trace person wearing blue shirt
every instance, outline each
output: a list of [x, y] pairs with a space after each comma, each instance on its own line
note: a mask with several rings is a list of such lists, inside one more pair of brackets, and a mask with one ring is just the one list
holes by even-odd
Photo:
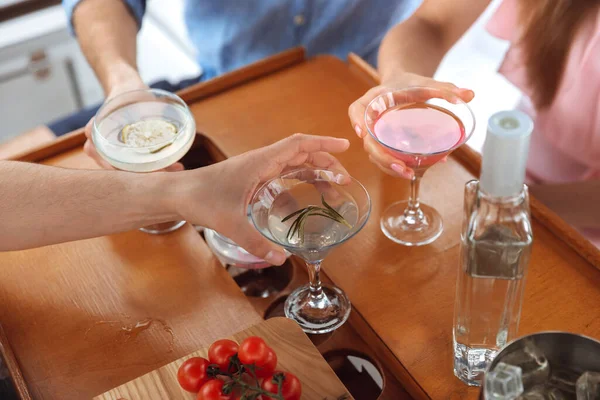
[[[309, 56], [326, 53], [345, 58], [351, 50], [375, 65], [379, 43], [390, 28], [412, 14], [422, 0], [212, 0], [186, 0], [184, 16], [189, 37], [197, 50], [197, 60], [203, 71], [202, 79], [208, 79], [274, 54], [296, 46], [304, 46]], [[147, 4], [147, 0], [63, 0], [63, 5], [76, 33], [83, 41], [90, 31], [94, 31], [102, 25], [112, 25], [116, 22], [130, 24], [134, 20], [137, 28], [141, 27]], [[101, 51], [106, 49], [93, 44], [90, 48], [84, 45], [83, 50], [89, 56], [88, 51]], [[116, 18], [113, 22], [101, 19], [102, 14]], [[116, 32], [132, 33], [118, 28]], [[132, 38], [120, 36], [119, 40]]]
[[[388, 30], [411, 15], [420, 6], [420, 0], [185, 0], [185, 21], [189, 36], [197, 51], [198, 62], [202, 69], [202, 74], [199, 78], [177, 83], [162, 82], [151, 86], [173, 91], [201, 80], [206, 80], [293, 47], [304, 46], [309, 56], [320, 54], [332, 54], [344, 59], [349, 52], [354, 52], [376, 66], [379, 44]], [[147, 0], [63, 0], [63, 5], [85, 56], [95, 72], [108, 98], [124, 91], [147, 87], [137, 72], [136, 59], [136, 35], [142, 23], [147, 4]], [[50, 128], [57, 134], [76, 129], [90, 120], [97, 108], [92, 108], [80, 114], [78, 118], [51, 124]], [[93, 157], [93, 146], [87, 145], [86, 149], [91, 150]], [[161, 54], [156, 54], [159, 63]]]

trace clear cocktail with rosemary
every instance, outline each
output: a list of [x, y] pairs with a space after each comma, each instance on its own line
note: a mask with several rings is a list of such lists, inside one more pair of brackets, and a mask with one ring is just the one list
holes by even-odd
[[287, 317], [293, 319], [308, 333], [317, 334], [330, 332], [342, 325], [348, 318], [351, 308], [350, 301], [342, 290], [337, 287], [322, 285], [319, 275], [322, 262], [329, 252], [352, 237], [362, 229], [370, 214], [371, 204], [367, 191], [359, 182], [350, 177], [340, 185], [340, 176], [331, 171], [305, 168], [287, 173], [268, 182], [257, 191], [250, 204], [251, 218], [256, 227], [265, 237], [282, 246], [291, 253], [302, 258], [306, 262], [310, 280], [309, 284], [298, 288], [290, 294], [286, 301], [284, 310]]

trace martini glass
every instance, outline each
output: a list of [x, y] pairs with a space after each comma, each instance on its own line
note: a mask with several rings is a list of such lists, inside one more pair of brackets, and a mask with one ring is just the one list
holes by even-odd
[[[312, 334], [321, 334], [330, 332], [336, 329], [346, 321], [351, 311], [351, 304], [345, 293], [337, 287], [322, 285], [320, 278], [321, 264], [330, 251], [351, 238], [362, 229], [368, 219], [371, 208], [370, 198], [365, 188], [355, 178], [349, 178], [342, 184], [337, 184], [341, 176], [331, 171], [305, 168], [286, 173], [265, 183], [255, 194], [250, 203], [251, 218], [258, 231], [268, 239], [283, 247], [306, 262], [309, 276], [309, 284], [296, 289], [287, 298], [284, 309], [286, 317], [295, 320], [305, 332]], [[301, 234], [288, 235], [295, 218], [283, 221], [290, 214], [309, 206], [322, 206], [322, 199], [346, 220], [349, 226], [322, 216], [311, 216], [305, 219]]]
[[285, 266], [279, 266], [275, 267], [263, 260], [249, 253], [240, 246], [230, 239], [211, 229], [204, 228], [204, 237], [206, 242], [209, 247], [225, 267], [241, 289], [246, 295], [254, 297], [266, 298], [282, 290], [289, 282], [291, 278], [290, 268]]
[[[192, 146], [195, 136], [195, 121], [188, 108], [181, 98], [168, 92], [154, 89], [126, 92], [110, 100], [100, 108], [95, 117], [92, 129], [92, 139], [99, 154], [110, 164], [117, 169], [133, 172], [152, 172], [168, 167], [181, 159]], [[160, 234], [171, 232], [183, 226], [186, 221], [176, 221], [152, 225], [139, 229], [147, 233]]]
[[443, 231], [443, 222], [439, 213], [433, 208], [419, 201], [419, 193], [420, 181], [427, 169], [442, 159], [469, 139], [475, 129], [475, 119], [470, 107], [453, 93], [438, 89], [422, 87], [412, 87], [405, 89], [384, 93], [371, 101], [365, 110], [365, 121], [368, 132], [384, 150], [402, 162], [414, 171], [408, 200], [394, 203], [383, 212], [380, 223], [383, 233], [390, 239], [398, 243], [409, 246], [427, 245], [437, 239]]

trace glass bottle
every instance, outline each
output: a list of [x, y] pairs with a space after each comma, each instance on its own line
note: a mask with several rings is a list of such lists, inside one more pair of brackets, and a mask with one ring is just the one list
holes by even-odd
[[465, 190], [464, 216], [461, 240], [461, 253], [456, 292], [453, 334], [454, 356], [454, 374], [468, 385], [479, 386], [487, 367], [499, 350], [509, 341], [515, 338], [519, 324], [525, 280], [533, 238], [531, 228], [528, 191], [524, 183], [526, 161], [533, 124], [528, 116], [518, 111], [505, 111], [493, 115], [488, 122], [488, 131], [483, 149], [481, 178], [467, 183]]

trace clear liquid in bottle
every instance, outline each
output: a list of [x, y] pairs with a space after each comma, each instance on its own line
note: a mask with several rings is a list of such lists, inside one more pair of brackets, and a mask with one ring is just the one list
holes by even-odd
[[490, 121], [484, 149], [481, 181], [470, 181], [466, 186], [460, 262], [457, 281], [453, 333], [454, 359], [454, 374], [468, 385], [481, 386], [485, 370], [500, 349], [516, 336], [520, 318], [526, 274], [533, 240], [530, 220], [528, 191], [524, 184], [525, 164], [532, 125], [528, 117], [522, 114], [513, 112], [504, 112], [493, 115]]
[[[484, 371], [499, 350], [511, 339], [516, 337], [520, 315], [525, 278], [525, 273], [531, 250], [532, 236], [526, 210], [521, 210], [521, 204], [512, 205], [485, 204], [482, 209], [478, 207], [477, 212], [484, 212], [496, 215], [496, 221], [486, 226], [493, 219], [488, 216], [473, 215], [467, 231], [462, 237], [461, 266], [458, 276], [455, 311], [454, 332], [454, 372], [462, 380], [471, 385], [480, 385]], [[479, 206], [485, 200], [479, 199]], [[510, 222], [514, 216], [516, 223]]]

